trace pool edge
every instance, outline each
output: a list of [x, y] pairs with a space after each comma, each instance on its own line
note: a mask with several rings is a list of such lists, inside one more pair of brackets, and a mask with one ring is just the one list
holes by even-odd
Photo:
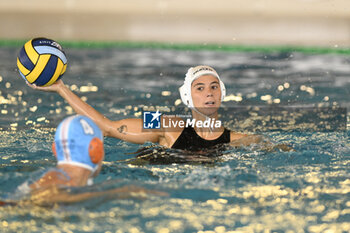
[[[248, 45], [214, 44], [176, 43], [152, 42], [139, 42], [117, 41], [79, 41], [57, 40], [63, 47], [70, 48], [136, 48], [176, 50], [184, 50], [199, 51], [204, 50], [210, 51], [233, 52], [258, 52], [262, 53], [285, 52], [298, 52], [310, 54], [335, 54], [350, 55], [350, 48], [328, 47], [293, 46], [287, 45], [277, 46], [279, 45]], [[27, 40], [9, 39], [0, 39], [0, 47], [16, 47], [20, 48]]]

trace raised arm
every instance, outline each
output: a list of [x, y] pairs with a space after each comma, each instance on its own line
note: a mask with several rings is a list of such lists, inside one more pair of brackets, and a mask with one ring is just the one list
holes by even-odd
[[147, 141], [154, 142], [159, 142], [161, 136], [163, 136], [163, 132], [159, 131], [155, 131], [149, 130], [147, 131], [142, 129], [142, 119], [125, 119], [118, 121], [112, 121], [103, 115], [81, 99], [75, 94], [64, 84], [61, 79], [54, 84], [50, 86], [46, 87], [41, 87], [33, 85], [28, 83], [29, 86], [34, 89], [39, 90], [50, 92], [54, 92], [58, 93], [61, 97], [65, 99], [68, 103], [74, 110], [78, 114], [84, 115], [90, 117], [100, 128], [105, 136], [118, 138], [119, 139], [134, 143], [142, 144]]

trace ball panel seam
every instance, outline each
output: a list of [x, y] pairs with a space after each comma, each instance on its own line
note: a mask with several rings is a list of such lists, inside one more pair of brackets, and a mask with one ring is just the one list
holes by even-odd
[[31, 83], [35, 82], [36, 80], [40, 75], [44, 69], [49, 60], [51, 55], [45, 54], [40, 56], [37, 63], [35, 67], [27, 76], [27, 80]]

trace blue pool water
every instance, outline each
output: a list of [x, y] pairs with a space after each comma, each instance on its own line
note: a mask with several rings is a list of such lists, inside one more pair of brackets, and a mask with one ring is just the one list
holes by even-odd
[[[78, 95], [109, 118], [115, 120], [140, 116], [143, 106], [153, 106], [159, 108], [178, 106], [179, 100], [178, 88], [182, 83], [187, 67], [205, 63], [216, 68], [226, 85], [228, 97], [222, 106], [226, 109], [222, 115], [227, 127], [240, 131], [264, 134], [272, 141], [291, 145], [296, 150], [292, 152], [267, 151], [255, 146], [243, 148], [225, 148], [220, 157], [208, 163], [181, 163], [157, 164], [137, 161], [132, 153], [152, 144], [136, 145], [110, 138], [105, 138], [106, 160], [102, 172], [91, 189], [101, 190], [130, 184], [169, 193], [167, 197], [150, 195], [143, 199], [132, 198], [103, 200], [97, 199], [72, 205], [52, 208], [30, 207], [0, 207], [0, 226], [2, 232], [160, 232], [350, 232], [350, 151], [348, 115], [340, 116], [340, 121], [335, 121], [327, 111], [319, 113], [322, 117], [316, 121], [311, 117], [298, 118], [290, 109], [311, 111], [317, 107], [324, 109], [350, 108], [350, 56], [329, 54], [277, 53], [236, 53], [205, 51], [183, 51], [159, 49], [91, 48], [66, 48], [69, 65], [63, 79]], [[2, 47], [0, 53], [0, 197], [11, 198], [17, 186], [44, 170], [56, 165], [50, 149], [56, 125], [67, 115], [73, 114], [72, 110], [57, 94], [35, 91], [27, 87], [17, 73], [15, 60], [19, 49]], [[288, 113], [283, 115], [279, 108], [288, 109]], [[318, 127], [329, 124], [331, 128]]]

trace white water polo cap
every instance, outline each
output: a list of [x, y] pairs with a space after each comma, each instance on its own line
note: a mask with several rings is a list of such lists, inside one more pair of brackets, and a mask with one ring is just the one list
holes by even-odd
[[69, 164], [85, 168], [93, 172], [98, 168], [98, 165], [104, 156], [103, 135], [98, 126], [88, 117], [80, 115], [76, 115], [67, 118], [60, 123], [56, 131], [55, 138], [53, 145], [53, 151], [57, 159], [57, 164]]
[[191, 86], [193, 82], [194, 81], [198, 78], [204, 75], [212, 75], [218, 79], [220, 85], [221, 91], [221, 101], [225, 98], [226, 92], [226, 90], [224, 84], [217, 73], [212, 67], [208, 66], [200, 65], [201, 66], [192, 67], [188, 69], [184, 82], [184, 83], [179, 89], [180, 94], [182, 102], [188, 107], [190, 108], [194, 108], [191, 92]]

